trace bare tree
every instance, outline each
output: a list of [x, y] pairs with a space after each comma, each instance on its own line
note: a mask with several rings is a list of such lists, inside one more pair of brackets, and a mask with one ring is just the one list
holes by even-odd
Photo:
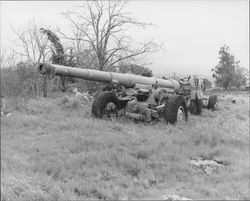
[[0, 54], [0, 64], [1, 68], [4, 67], [10, 67], [14, 65], [15, 61], [15, 53], [14, 55], [13, 51], [7, 51], [7, 49], [3, 47], [1, 47]]
[[93, 58], [95, 61], [91, 62], [97, 64], [97, 69], [106, 71], [113, 70], [118, 67], [119, 62], [124, 62], [130, 59], [133, 59], [146, 53], [151, 52], [159, 51], [159, 46], [152, 41], [144, 42], [140, 47], [134, 48], [131, 47], [131, 38], [124, 33], [132, 26], [136, 26], [144, 28], [150, 24], [137, 21], [131, 17], [129, 12], [125, 12], [124, 9], [126, 2], [121, 0], [116, 0], [114, 1], [87, 1], [80, 7], [81, 11], [69, 11], [63, 14], [73, 27], [75, 31], [73, 37], [63, 36], [67, 39], [75, 40], [77, 49], [81, 48], [81, 44], [85, 44], [85, 47], [90, 47], [95, 54]]
[[33, 65], [38, 63], [41, 61], [45, 61], [49, 52], [49, 48], [47, 46], [48, 41], [46, 37], [42, 36], [39, 31], [39, 26], [38, 26], [33, 22], [29, 22], [28, 25], [21, 30], [17, 31], [13, 28], [12, 29], [16, 35], [17, 37], [17, 47], [20, 47], [16, 50], [14, 50], [14, 52], [27, 62]]
[[[47, 46], [48, 41], [46, 37], [45, 37], [39, 32], [39, 28], [35, 23], [31, 21], [28, 25], [21, 30], [16, 31], [13, 27], [12, 29], [17, 37], [16, 45], [16, 49], [14, 50], [13, 50], [18, 58], [26, 64], [33, 73], [32, 73], [34, 77], [30, 78], [30, 82], [33, 88], [34, 96], [38, 96], [39, 88], [40, 76], [36, 69], [38, 63], [42, 61], [43, 62], [47, 60], [49, 52], [49, 48]], [[42, 86], [44, 96], [47, 96], [47, 88], [46, 86]]]

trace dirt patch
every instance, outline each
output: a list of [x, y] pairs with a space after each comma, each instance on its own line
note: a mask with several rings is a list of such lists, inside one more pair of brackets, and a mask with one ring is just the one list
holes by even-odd
[[206, 174], [212, 174], [212, 173], [220, 170], [225, 168], [229, 164], [223, 161], [221, 161], [213, 159], [208, 160], [210, 159], [199, 158], [195, 158], [190, 161], [190, 165], [191, 164], [196, 167], [201, 171]]
[[192, 199], [185, 197], [183, 197], [178, 195], [172, 194], [174, 195], [164, 195], [164, 200], [172, 201], [177, 200], [192, 200]]

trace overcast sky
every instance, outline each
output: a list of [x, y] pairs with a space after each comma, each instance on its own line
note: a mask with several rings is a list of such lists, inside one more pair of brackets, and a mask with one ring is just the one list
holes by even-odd
[[[133, 39], [139, 42], [144, 40], [153, 39], [159, 43], [163, 43], [165, 51], [160, 52], [152, 55], [148, 55], [148, 61], [152, 62], [151, 68], [154, 74], [170, 74], [174, 72], [185, 74], [196, 74], [211, 75], [211, 68], [215, 66], [218, 62], [218, 54], [219, 48], [225, 44], [229, 46], [233, 55], [241, 62], [241, 66], [249, 69], [249, 6], [247, 0], [223, 0], [219, 1], [211, 0], [207, 1], [203, 0], [200, 1], [196, 0], [156, 1], [130, 1], [127, 5], [126, 9], [131, 12], [131, 15], [144, 22], [152, 22], [155, 26], [140, 31], [131, 29], [128, 33], [132, 35]], [[50, 25], [53, 27], [60, 27], [61, 31], [68, 32], [68, 22], [64, 19], [60, 13], [69, 10], [81, 2], [67, 1], [1, 1], [1, 46], [8, 47], [12, 46], [14, 37], [10, 25], [18, 29], [27, 24], [29, 20], [33, 19], [39, 24]]]

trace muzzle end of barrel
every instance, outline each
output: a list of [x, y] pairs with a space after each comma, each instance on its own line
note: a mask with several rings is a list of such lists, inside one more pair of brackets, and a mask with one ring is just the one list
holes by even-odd
[[56, 69], [55, 67], [47, 63], [39, 63], [38, 68], [39, 73], [43, 75], [47, 75], [52, 78], [54, 77]]

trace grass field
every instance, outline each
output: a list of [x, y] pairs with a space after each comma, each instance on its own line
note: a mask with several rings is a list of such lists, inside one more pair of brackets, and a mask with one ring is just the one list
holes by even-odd
[[[214, 112], [206, 110], [202, 113], [201, 117], [189, 115], [188, 123], [179, 125], [167, 125], [163, 122], [146, 124], [142, 123], [134, 123], [127, 119], [122, 118], [116, 121], [98, 120], [91, 117], [91, 105], [75, 108], [68, 108], [62, 104], [62, 94], [50, 98], [29, 100], [26, 109], [15, 110], [10, 117], [1, 117], [1, 190], [2, 200], [66, 200], [89, 199], [163, 199], [164, 195], [175, 194], [193, 199], [243, 199], [250, 200], [249, 187], [250, 180], [249, 169], [249, 94], [240, 94], [235, 97], [237, 101], [233, 104], [225, 99], [219, 102], [219, 110]], [[203, 173], [190, 164], [190, 160], [196, 157], [219, 160], [226, 164], [225, 168], [221, 169], [210, 174]]]

